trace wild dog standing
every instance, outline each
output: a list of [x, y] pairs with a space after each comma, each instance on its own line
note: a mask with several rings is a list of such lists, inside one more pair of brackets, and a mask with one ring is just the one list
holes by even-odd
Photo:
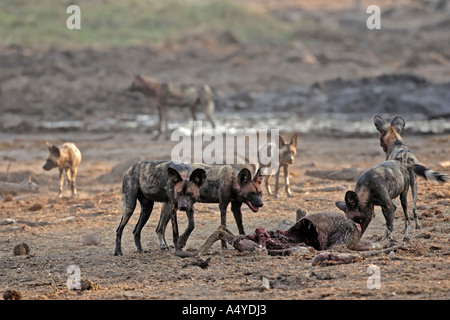
[[50, 154], [43, 167], [43, 169], [48, 171], [55, 167], [59, 167], [59, 179], [60, 177], [58, 197], [62, 196], [63, 187], [64, 183], [64, 176], [66, 176], [67, 181], [71, 188], [72, 196], [77, 195], [76, 184], [77, 170], [79, 165], [81, 161], [81, 153], [75, 144], [69, 142], [65, 143], [59, 148], [56, 146], [46, 142]]
[[[272, 175], [268, 175], [265, 180], [265, 184], [268, 194], [273, 195], [275, 199], [278, 197], [279, 183], [279, 176], [282, 167], [284, 173], [286, 194], [290, 197], [293, 197], [292, 193], [290, 189], [289, 176], [289, 166], [294, 163], [295, 158], [296, 154], [296, 149], [298, 137], [297, 133], [292, 136], [290, 143], [286, 143], [280, 135], [279, 138], [279, 167], [277, 172], [275, 175], [275, 191], [276, 192], [272, 193], [269, 183], [270, 179]], [[267, 153], [270, 156], [272, 153], [270, 149], [278, 147], [274, 144], [270, 143], [261, 147], [262, 148], [268, 148]], [[263, 166], [261, 163], [260, 165], [262, 168]]]
[[[262, 178], [259, 169], [253, 178], [249, 169], [245, 168], [238, 171], [229, 165], [217, 165], [211, 166], [203, 164], [192, 164], [192, 168], [201, 168], [205, 170], [207, 178], [200, 188], [200, 202], [205, 203], [218, 203], [221, 216], [221, 225], [226, 226], [226, 214], [228, 205], [231, 203], [231, 209], [238, 228], [239, 234], [244, 235], [245, 233], [243, 225], [241, 207], [244, 202], [253, 212], [258, 212], [263, 205], [261, 188]], [[162, 210], [160, 220], [157, 229], [161, 247], [163, 249], [168, 247], [165, 237], [165, 230], [170, 217], [169, 212]], [[227, 248], [226, 241], [222, 241], [222, 248]]]
[[[168, 169], [169, 183], [167, 188], [171, 210], [171, 216], [173, 231], [173, 241], [175, 245], [175, 250], [177, 251], [184, 247], [190, 234], [194, 228], [194, 203], [200, 201], [200, 188], [206, 178], [206, 174], [204, 170], [199, 168], [194, 170], [190, 175], [188, 179], [183, 179], [180, 173], [176, 169], [169, 167]], [[185, 211], [188, 218], [188, 225], [184, 233], [179, 238], [177, 219], [177, 210]]]
[[396, 160], [401, 162], [408, 170], [413, 202], [413, 215], [416, 229], [420, 229], [420, 224], [417, 213], [417, 180], [416, 173], [428, 180], [443, 183], [449, 180], [448, 176], [444, 175], [420, 165], [418, 160], [402, 141], [401, 134], [405, 126], [405, 122], [401, 117], [397, 116], [392, 120], [390, 126], [386, 126], [385, 121], [377, 114], [373, 119], [375, 125], [379, 133], [380, 144], [386, 154], [386, 160]]
[[151, 214], [155, 202], [164, 202], [162, 210], [169, 210], [169, 198], [167, 194], [168, 172], [168, 167], [171, 166], [177, 170], [182, 171], [188, 171], [191, 169], [188, 165], [182, 164], [176, 164], [171, 161], [158, 160], [160, 161], [140, 161], [131, 166], [125, 174], [123, 179], [121, 204], [122, 216], [120, 223], [116, 231], [116, 240], [115, 255], [122, 255], [121, 244], [121, 239], [123, 230], [134, 211], [138, 200], [141, 206], [139, 219], [133, 231], [134, 239], [138, 252], [142, 252], [141, 237], [141, 231], [148, 220]]
[[163, 131], [162, 126], [164, 122], [164, 131], [168, 133], [168, 125], [167, 108], [171, 106], [189, 107], [194, 121], [197, 119], [196, 114], [198, 106], [202, 107], [203, 112], [214, 129], [215, 125], [213, 117], [215, 107], [212, 90], [208, 85], [198, 86], [176, 84], [171, 82], [167, 83], [162, 83], [151, 77], [136, 75], [129, 89], [131, 91], [138, 91], [142, 93], [149, 99], [150, 103], [156, 105], [159, 113], [159, 122], [158, 137]]
[[[336, 202], [336, 206], [345, 212], [347, 217], [357, 223], [361, 226], [361, 235], [364, 233], [374, 216], [374, 205], [381, 206], [386, 222], [386, 228], [383, 240], [391, 240], [396, 207], [392, 200], [399, 196], [404, 214], [405, 226], [405, 235], [403, 241], [407, 241], [410, 239], [409, 232], [409, 220], [407, 212], [407, 195], [409, 187], [410, 174], [404, 165], [400, 162], [396, 160], [388, 160], [377, 165], [372, 168], [365, 171], [359, 178], [355, 187], [355, 191], [348, 191], [345, 195], [345, 202], [341, 201]], [[416, 173], [420, 172], [420, 166], [412, 166], [412, 170]]]
[[[203, 164], [191, 165], [160, 160], [158, 161], [140, 161], [133, 165], [126, 173], [123, 180], [121, 205], [122, 217], [116, 232], [116, 240], [115, 255], [122, 255], [121, 244], [121, 239], [124, 228], [134, 211], [138, 199], [141, 205], [141, 211], [139, 219], [133, 231], [134, 239], [138, 252], [142, 252], [141, 237], [141, 231], [148, 220], [152, 211], [154, 202], [162, 202], [161, 215], [156, 231], [158, 235], [161, 249], [168, 249], [169, 247], [165, 239], [165, 231], [167, 224], [171, 218], [171, 211], [167, 185], [169, 179], [168, 168], [173, 168], [180, 172], [186, 172], [199, 168], [205, 170], [207, 178], [200, 188], [200, 202], [213, 203], [218, 203], [221, 210], [221, 222], [226, 223], [226, 209], [229, 203], [232, 202], [232, 209], [240, 233], [244, 234], [242, 223], [241, 205], [245, 202], [253, 211], [257, 211], [262, 206], [261, 191], [258, 187], [261, 182], [251, 183], [254, 187], [250, 186], [248, 179], [250, 172], [247, 168], [240, 171], [240, 175], [242, 187], [235, 186], [237, 181], [234, 177], [233, 169], [229, 166], [211, 167]], [[178, 251], [182, 249], [181, 242], [174, 239], [174, 243]], [[222, 167], [223, 171], [218, 174]], [[258, 179], [258, 174], [254, 180]], [[177, 235], [178, 230], [174, 231]]]

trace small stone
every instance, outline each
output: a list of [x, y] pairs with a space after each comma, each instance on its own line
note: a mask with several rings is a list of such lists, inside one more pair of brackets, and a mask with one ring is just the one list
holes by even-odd
[[270, 288], [270, 284], [269, 280], [265, 277], [262, 278], [262, 283], [260, 287], [261, 292], [262, 291], [269, 290]]
[[100, 245], [101, 241], [101, 237], [99, 235], [95, 234], [87, 234], [82, 237], [82, 243], [85, 245], [89, 246], [96, 245]]
[[20, 292], [15, 290], [9, 289], [7, 289], [3, 294], [4, 301], [5, 300], [22, 300], [22, 296]]
[[22, 244], [17, 244], [13, 249], [13, 251], [14, 255], [18, 256], [19, 255], [29, 255], [30, 251], [30, 249], [29, 245], [25, 243], [20, 243]]
[[5, 196], [3, 200], [3, 202], [12, 202], [14, 200], [12, 195], [10, 194], [9, 194]]
[[38, 211], [42, 209], [43, 209], [43, 205], [40, 203], [36, 203], [27, 209], [30, 211]]

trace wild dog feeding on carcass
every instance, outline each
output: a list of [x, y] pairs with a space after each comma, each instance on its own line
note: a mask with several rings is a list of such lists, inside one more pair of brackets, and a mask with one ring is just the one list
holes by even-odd
[[[261, 148], [267, 148], [267, 150], [264, 150], [269, 157], [272, 155], [271, 149], [278, 147], [279, 149], [279, 164], [277, 172], [275, 174], [275, 191], [272, 193], [269, 183], [272, 174], [269, 174], [265, 180], [265, 184], [268, 194], [273, 195], [275, 199], [278, 197], [279, 183], [279, 176], [282, 168], [283, 168], [285, 184], [285, 190], [288, 197], [293, 197], [292, 193], [290, 189], [289, 178], [289, 166], [293, 164], [297, 153], [296, 149], [298, 137], [298, 135], [296, 132], [292, 137], [290, 143], [286, 143], [283, 138], [279, 135], [279, 142], [277, 147], [275, 143], [270, 143], [262, 146]], [[259, 167], [264, 167], [261, 163]]]
[[[345, 195], [345, 201], [340, 201], [336, 202], [336, 206], [345, 212], [347, 217], [361, 225], [362, 233], [364, 233], [374, 216], [374, 205], [381, 206], [386, 222], [386, 229], [382, 240], [392, 240], [393, 225], [394, 221], [396, 207], [392, 200], [399, 196], [404, 214], [405, 224], [405, 230], [404, 241], [410, 240], [409, 231], [409, 221], [407, 211], [407, 196], [409, 185], [410, 174], [406, 168], [401, 162], [394, 160], [388, 160], [377, 165], [372, 168], [365, 171], [359, 178], [355, 187], [355, 191], [347, 191]], [[420, 172], [420, 166], [412, 166], [412, 170], [416, 173]]]
[[[206, 241], [198, 251], [180, 252], [176, 252], [176, 255], [183, 258], [188, 257], [193, 257], [204, 254], [218, 240], [226, 241], [239, 251], [247, 251], [272, 255], [289, 255], [296, 252], [309, 253], [315, 250], [328, 250], [343, 245], [352, 250], [360, 251], [365, 250], [370, 250], [376, 247], [372, 243], [361, 240], [361, 228], [359, 224], [347, 218], [342, 214], [331, 212], [320, 212], [308, 215], [302, 218], [294, 225], [286, 231], [277, 230], [273, 231], [261, 228], [257, 228], [254, 234], [245, 236], [232, 234], [225, 226], [220, 226]], [[338, 263], [345, 263], [356, 262], [367, 256], [378, 254], [388, 250], [363, 251], [358, 254], [344, 254], [325, 252], [320, 253], [314, 257], [312, 264], [317, 265], [331, 261]], [[389, 251], [402, 247], [401, 246], [388, 249]]]
[[206, 85], [199, 86], [178, 84], [170, 82], [166, 83], [162, 83], [151, 77], [136, 75], [129, 89], [131, 91], [138, 91], [142, 93], [148, 98], [151, 103], [157, 107], [159, 115], [159, 121], [157, 138], [163, 131], [163, 122], [164, 124], [164, 131], [168, 133], [168, 125], [167, 108], [172, 106], [185, 107], [189, 107], [193, 119], [195, 122], [197, 109], [200, 106], [203, 112], [214, 129], [215, 125], [213, 117], [215, 106], [213, 99], [213, 94], [210, 86]]
[[386, 154], [386, 160], [395, 160], [399, 161], [407, 168], [409, 175], [409, 181], [411, 188], [413, 203], [413, 215], [416, 229], [420, 229], [420, 224], [417, 213], [417, 179], [416, 174], [421, 176], [428, 180], [443, 183], [450, 180], [448, 176], [429, 169], [419, 164], [419, 161], [403, 142], [402, 137], [400, 136], [405, 126], [405, 120], [397, 115], [391, 122], [390, 126], [387, 126], [384, 120], [379, 115], [375, 115], [373, 119], [375, 125], [379, 133], [380, 144]]
[[[200, 190], [200, 202], [205, 203], [218, 203], [221, 216], [221, 225], [226, 226], [226, 214], [228, 205], [231, 203], [231, 209], [238, 228], [239, 234], [245, 234], [243, 225], [241, 207], [244, 202], [253, 212], [258, 212], [263, 205], [261, 187], [262, 179], [259, 169], [253, 177], [249, 169], [244, 168], [239, 171], [228, 165], [218, 165], [192, 164], [192, 168], [201, 168], [205, 170], [207, 177]], [[162, 248], [168, 248], [165, 238], [165, 229], [170, 217], [167, 211], [162, 211], [160, 220], [157, 228], [157, 232], [160, 240], [160, 244]], [[222, 241], [222, 248], [226, 249], [226, 241]], [[182, 246], [176, 249], [181, 250]], [[174, 232], [179, 232], [175, 229]]]
[[[193, 165], [182, 164], [171, 161], [157, 160], [159, 161], [140, 161], [133, 165], [126, 173], [123, 180], [121, 205], [122, 217], [116, 232], [116, 240], [115, 255], [122, 255], [121, 240], [123, 230], [134, 210], [138, 199], [141, 205], [141, 211], [139, 219], [133, 232], [135, 242], [138, 252], [142, 252], [141, 237], [141, 231], [148, 220], [152, 211], [154, 202], [163, 202], [160, 219], [156, 231], [158, 235], [161, 249], [168, 249], [169, 247], [165, 239], [165, 229], [172, 215], [168, 190], [169, 172], [167, 168], [171, 167], [179, 171], [193, 171], [200, 168], [206, 172], [206, 180], [202, 181], [200, 189], [200, 202], [213, 203], [218, 203], [221, 211], [221, 223], [226, 226], [226, 210], [231, 201], [232, 211], [240, 233], [244, 234], [241, 209], [242, 203], [246, 203], [253, 211], [257, 211], [263, 205], [261, 196], [259, 172], [252, 180], [249, 169], [243, 169], [237, 173], [230, 165], [220, 166], [209, 166], [201, 164]], [[185, 243], [194, 226], [193, 219], [181, 241], [176, 241], [176, 236], [174, 236], [174, 244], [177, 250], [181, 250]], [[173, 224], [174, 235], [178, 234], [178, 226]]]
[[58, 147], [47, 142], [46, 142], [48, 149], [50, 153], [43, 167], [44, 170], [48, 171], [58, 166], [59, 172], [59, 188], [58, 197], [62, 196], [63, 187], [64, 183], [64, 176], [66, 177], [68, 185], [70, 184], [72, 195], [73, 196], [77, 194], [76, 183], [77, 173], [78, 167], [81, 161], [81, 153], [74, 143], [67, 142]]

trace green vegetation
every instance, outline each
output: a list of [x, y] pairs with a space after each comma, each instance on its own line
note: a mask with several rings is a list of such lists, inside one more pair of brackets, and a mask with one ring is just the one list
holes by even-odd
[[[119, 0], [115, 1], [103, 0], [66, 1], [60, 0], [2, 0], [0, 4], [0, 45], [10, 45], [15, 44], [27, 47], [67, 47], [117, 45], [138, 45], [142, 44], [155, 45], [178, 39], [191, 30], [212, 31], [230, 31], [243, 43], [258, 41], [282, 41], [289, 38], [294, 26], [287, 23], [268, 13], [258, 13], [240, 5], [236, 2], [225, 0], [151, 0]], [[66, 28], [66, 20], [71, 15], [66, 13], [66, 9], [71, 3], [79, 6], [81, 10], [81, 30], [70, 30]]]

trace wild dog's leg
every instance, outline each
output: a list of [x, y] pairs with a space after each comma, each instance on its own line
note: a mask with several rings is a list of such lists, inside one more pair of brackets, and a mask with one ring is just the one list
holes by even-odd
[[173, 205], [171, 203], [170, 208], [170, 215], [172, 227], [173, 237], [173, 242], [175, 249], [176, 250], [177, 250], [179, 238], [179, 230], [177, 220], [177, 208]]
[[158, 131], [157, 135], [153, 138], [155, 140], [161, 135], [162, 131], [162, 127], [164, 119], [163, 118], [163, 108], [159, 102], [157, 105], [159, 119], [158, 126]]
[[140, 193], [138, 195], [138, 199], [140, 203], [141, 207], [141, 211], [140, 214], [139, 219], [133, 231], [134, 239], [137, 249], [138, 252], [141, 253], [143, 252], [141, 242], [141, 233], [142, 229], [145, 225], [149, 218], [153, 209], [154, 201], [150, 200]]
[[[221, 215], [221, 225], [225, 227], [226, 227], [226, 213], [229, 202], [230, 201], [219, 202], [219, 207]], [[221, 241], [222, 249], [227, 249], [227, 242], [224, 240]]]
[[122, 213], [122, 217], [119, 225], [116, 231], [116, 245], [114, 255], [122, 255], [121, 244], [121, 239], [124, 227], [128, 222], [134, 211], [136, 204], [137, 198], [137, 194], [136, 187], [131, 188], [122, 194], [121, 207]]
[[77, 194], [76, 183], [77, 172], [77, 168], [72, 168], [71, 170], [70, 168], [71, 176], [70, 184], [71, 186], [72, 196], [76, 195]]
[[275, 190], [273, 194], [273, 197], [276, 198], [278, 197], [279, 183], [280, 167], [275, 175]]
[[403, 210], [405, 223], [405, 233], [403, 241], [405, 241], [405, 242], [410, 240], [409, 231], [410, 227], [410, 223], [408, 214], [407, 209], [407, 200], [408, 186], [406, 186], [404, 191], [400, 194], [400, 198], [401, 204]]
[[238, 229], [240, 235], [245, 235], [245, 233], [242, 220], [242, 214], [241, 210], [242, 202], [236, 201], [232, 201], [231, 204], [231, 210], [234, 216]]
[[206, 102], [204, 107], [203, 111], [206, 116], [208, 120], [211, 124], [213, 129], [215, 128], [215, 124], [213, 118], [213, 117], [215, 106], [214, 102], [211, 100]]
[[385, 233], [381, 241], [386, 240], [392, 240], [392, 235], [394, 227], [394, 219], [395, 215], [396, 207], [393, 202], [389, 198], [388, 202], [385, 202], [385, 205], [382, 206], [382, 211], [386, 221], [386, 228]]
[[64, 181], [64, 169], [59, 169], [59, 187], [58, 198], [61, 198], [62, 196]]
[[415, 228], [420, 230], [421, 226], [418, 218], [417, 209], [417, 175], [411, 170], [409, 170], [410, 179], [411, 193], [412, 193], [413, 207], [412, 212], [413, 210], [413, 215], [415, 223]]
[[270, 186], [269, 181], [272, 176], [273, 175], [268, 175], [265, 180], [265, 185], [268, 193], [271, 197], [273, 194], [273, 193]]
[[171, 217], [170, 205], [167, 203], [163, 203], [162, 205], [160, 219], [156, 229], [156, 233], [157, 233], [160, 245], [160, 249], [163, 250], [169, 249], [169, 246], [166, 241], [165, 237], [165, 233], [166, 227]]
[[289, 167], [287, 164], [285, 167], [284, 165], [284, 169], [285, 185], [285, 190], [289, 198], [293, 196], [291, 190], [290, 191], [289, 174]]
[[176, 251], [181, 250], [183, 249], [190, 235], [194, 229], [195, 228], [194, 217], [194, 210], [192, 209], [186, 212], [186, 213], [188, 220], [188, 225], [185, 231], [184, 232], [180, 237], [177, 244], [175, 245], [175, 249]]

